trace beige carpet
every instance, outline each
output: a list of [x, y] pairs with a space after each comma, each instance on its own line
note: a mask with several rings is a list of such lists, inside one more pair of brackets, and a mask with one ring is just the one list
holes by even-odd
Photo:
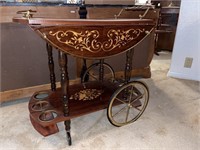
[[154, 56], [152, 64], [152, 79], [144, 79], [150, 90], [150, 101], [145, 112], [136, 122], [119, 128], [111, 125], [107, 119], [106, 114], [106, 110], [101, 111], [77, 118], [72, 120], [71, 133], [73, 142], [71, 148], [67, 144], [63, 122], [58, 124], [60, 131], [59, 133], [47, 137], [43, 137], [34, 130], [29, 120], [29, 114], [27, 106], [28, 104], [28, 99], [25, 99], [13, 102], [2, 104], [0, 111], [0, 149], [3, 150], [56, 150], [113, 150], [170, 150], [196, 150], [200, 149], [200, 89], [199, 82], [177, 79], [167, 77], [167, 73], [170, 65], [170, 53], [161, 53], [161, 56]]

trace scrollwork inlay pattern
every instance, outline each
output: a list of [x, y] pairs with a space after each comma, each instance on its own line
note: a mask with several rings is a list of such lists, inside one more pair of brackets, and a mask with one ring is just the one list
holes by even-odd
[[83, 90], [82, 90], [78, 92], [77, 92], [73, 95], [71, 95], [70, 99], [79, 100], [85, 101], [88, 100], [93, 100], [97, 98], [101, 95], [102, 95], [103, 91], [104, 90], [90, 89], [85, 89]]
[[[145, 29], [132, 29], [124, 30], [120, 29], [114, 30], [116, 29], [111, 29], [107, 32], [106, 36], [102, 35], [100, 35], [99, 31], [95, 30], [87, 30], [79, 32], [74, 31], [72, 30], [62, 31], [60, 30], [55, 32], [51, 31], [49, 31], [49, 35], [55, 37], [57, 41], [73, 48], [77, 50], [83, 51], [85, 50], [93, 53], [97, 53], [100, 51], [111, 51], [116, 48], [120, 48], [120, 47], [124, 46], [133, 40], [138, 38], [140, 35], [140, 34], [144, 32], [145, 34]], [[101, 37], [100, 39], [100, 36], [104, 36], [103, 38]]]

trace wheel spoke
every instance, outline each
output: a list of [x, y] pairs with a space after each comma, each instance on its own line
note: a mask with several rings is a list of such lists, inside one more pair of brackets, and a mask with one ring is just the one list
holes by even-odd
[[144, 92], [142, 95], [140, 95], [131, 102], [129, 103], [131, 104], [138, 100], [144, 96]]
[[88, 72], [87, 74], [93, 78], [93, 79], [98, 80], [96, 77]]
[[120, 99], [116, 97], [115, 99], [125, 104], [127, 104], [127, 103]]
[[114, 117], [115, 116], [124, 110], [127, 106], [125, 106], [122, 108], [116, 113], [111, 117]]
[[141, 111], [143, 110], [137, 107], [131, 107], [134, 108], [139, 111]]
[[132, 90], [133, 92], [133, 86], [131, 86], [131, 94], [129, 99], [129, 103], [130, 105], [133, 93]]
[[128, 118], [130, 107], [130, 105], [127, 110], [126, 117], [126, 121], [125, 119], [126, 124], [128, 122]]

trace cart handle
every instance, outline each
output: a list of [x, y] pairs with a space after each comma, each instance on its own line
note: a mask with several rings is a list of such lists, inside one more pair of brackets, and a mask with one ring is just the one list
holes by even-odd
[[23, 14], [24, 19], [25, 18], [29, 18], [28, 19], [33, 17], [33, 14], [37, 12], [38, 11], [33, 10], [29, 9], [31, 10], [26, 10], [18, 11], [17, 14]]

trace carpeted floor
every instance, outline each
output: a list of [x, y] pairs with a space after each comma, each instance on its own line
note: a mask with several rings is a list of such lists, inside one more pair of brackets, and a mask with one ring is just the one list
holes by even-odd
[[72, 120], [71, 128], [72, 142], [72, 147], [67, 145], [63, 122], [58, 124], [60, 131], [59, 133], [47, 137], [43, 137], [34, 130], [29, 120], [28, 103], [28, 99], [23, 99], [18, 101], [10, 102], [2, 104], [0, 111], [0, 149], [3, 150], [44, 150], [92, 150], [144, 150], [196, 150], [200, 149], [200, 89], [199, 82], [172, 78], [167, 77], [167, 73], [170, 65], [170, 53], [164, 52], [159, 56], [155, 56], [151, 65], [152, 69], [152, 78], [148, 79], [143, 79], [148, 85], [150, 92], [150, 101], [145, 112], [136, 122], [119, 128], [111, 125], [107, 119], [106, 114], [106, 110], [101, 111], [77, 118]]

